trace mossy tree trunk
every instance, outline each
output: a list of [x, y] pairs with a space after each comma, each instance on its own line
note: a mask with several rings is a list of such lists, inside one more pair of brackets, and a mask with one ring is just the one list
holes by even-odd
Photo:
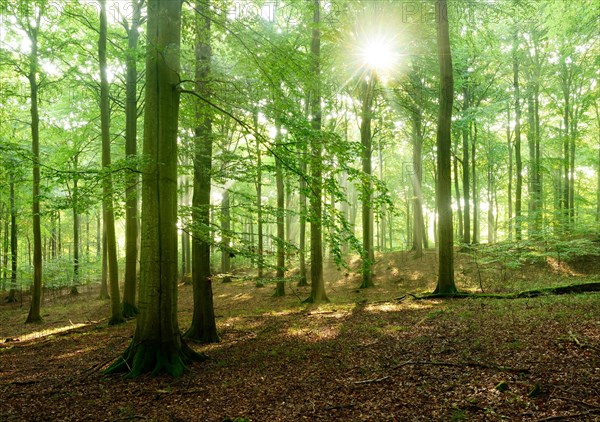
[[15, 205], [15, 184], [13, 172], [10, 172], [9, 179], [10, 177], [10, 219], [11, 223], [10, 238], [11, 260], [11, 283], [8, 297], [6, 302], [13, 303], [17, 301], [16, 295], [17, 289], [17, 249], [18, 245], [17, 238], [16, 210]]
[[[194, 301], [194, 306], [191, 326], [185, 333], [184, 337], [205, 343], [211, 343], [219, 341], [215, 322], [210, 261], [211, 236], [210, 225], [210, 205], [213, 137], [212, 132], [212, 113], [210, 107], [204, 102], [197, 101], [196, 112], [197, 125], [195, 129], [195, 147], [194, 168], [193, 209], [192, 215], [194, 230], [192, 246], [192, 277]], [[199, 0], [196, 4], [198, 16], [196, 31], [196, 62], [195, 77], [196, 81], [195, 90], [200, 98], [210, 98], [210, 66], [212, 54], [210, 40], [210, 6], [208, 0]]]
[[439, 266], [437, 286], [434, 293], [443, 294], [452, 294], [457, 292], [454, 280], [454, 274], [453, 227], [451, 201], [451, 124], [453, 97], [454, 91], [453, 85], [452, 60], [449, 37], [447, 5], [447, 0], [438, 0], [437, 9], [439, 13], [437, 24], [438, 52], [440, 71], [440, 94], [438, 118], [437, 139], [437, 187], [436, 191], [438, 211]]

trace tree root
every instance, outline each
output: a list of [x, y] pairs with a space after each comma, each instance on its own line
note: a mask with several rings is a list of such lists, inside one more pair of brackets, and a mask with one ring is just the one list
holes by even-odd
[[135, 378], [146, 373], [150, 373], [155, 376], [162, 372], [166, 373], [176, 378], [180, 377], [188, 368], [187, 364], [197, 361], [203, 361], [207, 359], [205, 355], [194, 351], [184, 342], [182, 342], [179, 351], [158, 342], [143, 342], [136, 345], [132, 342], [122, 356], [116, 359], [103, 373], [110, 374], [126, 372], [126, 378]]
[[498, 299], [508, 299], [531, 298], [548, 295], [559, 295], [576, 293], [595, 292], [600, 292], [600, 282], [595, 282], [591, 283], [573, 284], [570, 285], [546, 288], [529, 290], [516, 293], [502, 294], [467, 293], [466, 292], [446, 293], [434, 293], [417, 296], [412, 295], [416, 300], [439, 299], [463, 299], [470, 298], [477, 299], [481, 298]]
[[139, 312], [136, 306], [133, 305], [129, 303], [123, 302], [121, 304], [121, 312], [124, 318], [132, 318], [136, 316]]

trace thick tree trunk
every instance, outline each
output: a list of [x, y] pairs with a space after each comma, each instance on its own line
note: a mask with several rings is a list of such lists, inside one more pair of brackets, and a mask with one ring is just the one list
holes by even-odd
[[311, 92], [312, 135], [310, 149], [311, 157], [310, 161], [311, 175], [310, 217], [311, 225], [310, 235], [311, 239], [311, 295], [304, 301], [312, 303], [328, 302], [329, 300], [326, 295], [323, 276], [322, 217], [322, 155], [323, 143], [321, 131], [322, 118], [321, 103], [321, 63], [321, 49], [320, 20], [320, 0], [313, 0], [314, 9], [312, 35], [310, 53], [310, 73], [313, 78], [313, 84]]
[[452, 294], [457, 292], [454, 281], [453, 228], [451, 200], [451, 120], [454, 89], [453, 87], [452, 60], [449, 37], [447, 0], [438, 0], [436, 9], [439, 13], [437, 23], [438, 52], [440, 71], [440, 93], [437, 136], [437, 185], [436, 194], [438, 211], [439, 267], [437, 286], [434, 293], [443, 294]]
[[113, 195], [112, 177], [110, 172], [111, 160], [110, 123], [109, 88], [107, 73], [107, 29], [106, 0], [100, 0], [101, 9], [100, 14], [100, 26], [98, 48], [100, 71], [100, 112], [102, 147], [102, 167], [106, 172], [103, 176], [103, 211], [107, 249], [108, 271], [108, 281], [111, 299], [111, 316], [109, 320], [109, 325], [118, 324], [124, 322], [121, 310], [118, 271], [117, 249], [113, 203], [112, 199]]
[[360, 288], [374, 287], [372, 269], [374, 255], [373, 248], [373, 223], [371, 203], [372, 201], [372, 185], [371, 181], [372, 173], [372, 135], [371, 131], [372, 111], [372, 106], [375, 86], [375, 75], [369, 75], [369, 79], [363, 82], [361, 123], [360, 130], [362, 150], [362, 168], [363, 174], [361, 198], [362, 200], [362, 222], [363, 238], [362, 265], [361, 269], [362, 275], [362, 280]]
[[142, 228], [139, 309], [135, 334], [129, 347], [106, 372], [126, 371], [131, 378], [147, 372], [154, 374], [164, 371], [176, 377], [183, 374], [187, 362], [200, 357], [188, 347], [182, 339], [177, 319], [177, 129], [179, 102], [179, 92], [176, 88], [179, 82], [179, 49], [181, 14], [181, 3], [168, 0], [149, 0], [148, 5], [148, 49], [146, 65], [146, 99], [144, 123], [144, 169], [142, 179]]
[[30, 88], [31, 120], [32, 148], [33, 172], [32, 207], [33, 243], [33, 267], [34, 273], [33, 277], [32, 296], [30, 309], [25, 323], [34, 323], [41, 322], [42, 318], [40, 313], [42, 296], [42, 250], [41, 227], [40, 204], [40, 157], [39, 134], [38, 88], [37, 80], [38, 62], [37, 56], [38, 52], [37, 32], [39, 27], [40, 17], [38, 14], [37, 25], [31, 28], [29, 34], [29, 38], [31, 45], [31, 52], [29, 57], [30, 67], [28, 77]]
[[285, 295], [285, 281], [284, 277], [285, 273], [285, 189], [283, 177], [283, 164], [281, 159], [283, 152], [281, 145], [281, 124], [276, 121], [276, 130], [275, 145], [276, 155], [275, 159], [276, 171], [277, 208], [277, 257], [276, 280], [276, 288], [273, 296], [280, 297]]
[[[193, 237], [192, 252], [192, 274], [194, 297], [194, 307], [191, 326], [185, 333], [185, 337], [204, 343], [213, 343], [219, 341], [216, 326], [214, 311], [210, 257], [211, 234], [210, 225], [210, 204], [213, 138], [212, 129], [212, 111], [207, 104], [198, 102], [196, 106], [196, 117], [198, 125], [195, 130], [194, 184], [193, 199], [193, 226], [196, 227]], [[198, 12], [196, 34], [196, 63], [195, 76], [196, 82], [195, 89], [197, 94], [202, 98], [211, 98], [210, 80], [212, 49], [210, 40], [211, 24], [210, 6], [208, 0], [198, 0], [196, 7]], [[168, 31], [168, 27], [164, 27], [163, 30]]]
[[[139, 179], [136, 171], [131, 171], [127, 176], [127, 182], [125, 194], [125, 205], [126, 211], [125, 220], [125, 261], [124, 290], [122, 306], [123, 317], [134, 317], [138, 312], [136, 305], [137, 270], [138, 264], [138, 183]], [[137, 51], [141, 13], [139, 0], [131, 0], [131, 25], [127, 27], [128, 47], [126, 58], [126, 132], [125, 136], [126, 140], [125, 149], [126, 157], [133, 162], [137, 155]]]

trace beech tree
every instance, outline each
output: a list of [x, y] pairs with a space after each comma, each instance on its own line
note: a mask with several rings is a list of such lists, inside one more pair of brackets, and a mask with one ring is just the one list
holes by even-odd
[[126, 371], [131, 378], [146, 372], [158, 373], [164, 371], [176, 377], [181, 376], [189, 362], [202, 358], [186, 344], [180, 332], [177, 317], [177, 137], [180, 92], [179, 85], [181, 10], [181, 2], [166, 0], [148, 0], [146, 75], [143, 154], [145, 158], [142, 179], [142, 227], [139, 313], [134, 336], [126, 352], [107, 369], [107, 373]]

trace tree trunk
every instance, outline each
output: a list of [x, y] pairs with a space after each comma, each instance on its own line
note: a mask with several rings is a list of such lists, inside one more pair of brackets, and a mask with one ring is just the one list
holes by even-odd
[[480, 236], [479, 213], [479, 194], [477, 181], [476, 164], [476, 147], [478, 136], [478, 126], [476, 121], [474, 121], [472, 126], [474, 131], [473, 135], [471, 139], [471, 146], [472, 150], [471, 157], [471, 163], [472, 175], [471, 182], [473, 190], [473, 216], [472, 220], [473, 224], [473, 235], [470, 241], [474, 244], [478, 244]]
[[457, 292], [454, 281], [453, 254], [453, 227], [451, 201], [451, 125], [452, 107], [454, 90], [453, 86], [452, 63], [449, 35], [449, 28], [447, 5], [447, 0], [438, 0], [436, 9], [439, 14], [437, 21], [438, 52], [440, 71], [440, 93], [437, 136], [437, 186], [436, 193], [438, 213], [439, 265], [437, 286], [434, 293], [443, 294], [452, 294]]
[[77, 287], [79, 283], [80, 273], [79, 275], [80, 264], [79, 260], [80, 244], [80, 225], [79, 206], [78, 177], [77, 173], [78, 169], [78, 156], [77, 153], [73, 156], [73, 162], [74, 174], [72, 196], [73, 228], [73, 279], [70, 293], [77, 296], [78, 292]]
[[30, 88], [31, 120], [32, 148], [33, 172], [32, 207], [33, 243], [33, 269], [34, 269], [31, 304], [26, 323], [34, 323], [41, 322], [42, 318], [40, 313], [42, 296], [42, 248], [41, 229], [40, 206], [40, 159], [39, 136], [38, 88], [37, 80], [38, 62], [38, 44], [37, 35], [41, 16], [38, 13], [36, 26], [31, 28], [29, 32], [29, 38], [31, 45], [31, 52], [29, 58], [30, 67], [28, 77]]
[[299, 198], [299, 222], [300, 226], [299, 231], [299, 275], [298, 286], [308, 286], [306, 262], [306, 234], [307, 206], [306, 193], [307, 186], [305, 178], [307, 174], [306, 152], [304, 150], [300, 153], [301, 157], [300, 169], [301, 175], [299, 181], [299, 191], [300, 189]]
[[283, 152], [281, 145], [281, 124], [276, 122], [275, 148], [276, 154], [275, 160], [276, 170], [277, 209], [277, 257], [276, 280], [276, 287], [274, 297], [280, 297], [285, 295], [285, 281], [284, 277], [285, 273], [285, 189], [283, 177], [283, 164], [281, 159]]
[[[138, 176], [136, 171], [131, 171], [127, 176], [125, 196], [125, 206], [126, 210], [125, 221], [125, 264], [124, 287], [122, 311], [124, 317], [132, 317], [137, 315], [136, 298], [138, 255]], [[126, 158], [134, 163], [137, 154], [137, 51], [141, 13], [141, 5], [138, 0], [131, 0], [131, 25], [126, 28], [128, 39], [128, 48], [126, 56], [126, 106], [125, 111], [126, 119], [125, 148]]]
[[515, 165], [516, 177], [515, 200], [515, 236], [517, 241], [522, 241], [522, 181], [523, 183], [522, 170], [521, 143], [521, 111], [520, 102], [519, 79], [519, 58], [517, 53], [518, 45], [518, 35], [516, 32], [513, 36], [513, 82], [514, 90], [515, 112]]
[[221, 253], [221, 272], [224, 277], [222, 281], [225, 283], [232, 281], [230, 274], [231, 268], [230, 241], [231, 224], [230, 209], [230, 194], [229, 189], [226, 189], [223, 194], [221, 205], [221, 236], [222, 240]]
[[463, 88], [464, 103], [463, 104], [463, 111], [467, 120], [463, 122], [462, 133], [462, 137], [463, 141], [462, 146], [463, 155], [462, 159], [463, 179], [462, 178], [464, 200], [463, 217], [464, 222], [463, 227], [464, 233], [463, 231], [461, 242], [467, 244], [471, 243], [470, 198], [470, 159], [469, 146], [470, 124], [466, 116], [466, 114], [470, 106], [470, 99], [468, 85], [466, 82]]
[[413, 234], [412, 243], [412, 248], [415, 258], [419, 258], [423, 256], [423, 247], [426, 239], [423, 211], [422, 178], [422, 147], [423, 143], [422, 128], [422, 115], [421, 110], [417, 110], [412, 116], [412, 130], [413, 150], [412, 159], [413, 171], [411, 176], [413, 192], [413, 225], [412, 230]]
[[17, 289], [17, 232], [15, 197], [15, 186], [14, 175], [11, 171], [10, 176], [10, 214], [11, 228], [10, 232], [11, 266], [11, 282], [9, 294], [6, 300], [9, 303], [13, 303], [17, 301], [16, 295]]
[[[192, 273], [194, 297], [194, 307], [191, 326], [185, 333], [185, 337], [204, 343], [213, 343], [219, 341], [216, 326], [214, 311], [210, 257], [211, 234], [210, 225], [210, 204], [213, 138], [212, 129], [212, 110], [206, 103], [196, 102], [196, 117], [198, 125], [195, 130], [194, 184], [193, 199], [193, 225], [196, 229], [193, 235], [192, 254]], [[211, 98], [210, 80], [212, 51], [210, 38], [211, 30], [211, 17], [209, 1], [203, 0], [197, 0], [196, 7], [198, 15], [196, 23], [196, 62], [195, 77], [196, 81], [195, 90], [200, 98]], [[176, 115], [172, 116], [175, 127], [177, 122]], [[168, 31], [168, 26], [162, 27], [161, 19], [161, 30]], [[179, 42], [179, 33], [176, 40]], [[164, 109], [165, 115], [169, 112]], [[178, 76], [173, 74], [174, 79]]]
[[148, 22], [147, 27], [148, 41], [144, 128], [144, 169], [142, 179], [142, 228], [139, 311], [135, 334], [123, 357], [118, 358], [106, 372], [126, 371], [131, 378], [147, 372], [154, 374], [164, 371], [176, 377], [183, 374], [187, 362], [200, 357], [186, 345], [181, 336], [177, 319], [177, 128], [179, 104], [179, 92], [176, 88], [179, 82], [179, 52], [181, 13], [181, 3], [168, 0], [149, 0], [148, 5]]
[[113, 207], [113, 194], [112, 177], [110, 172], [111, 160], [110, 124], [109, 87], [107, 76], [107, 29], [106, 0], [99, 0], [101, 8], [100, 15], [100, 25], [98, 49], [100, 68], [100, 112], [102, 147], [102, 166], [105, 171], [103, 178], [103, 213], [105, 225], [105, 233], [107, 245], [108, 275], [108, 281], [111, 299], [111, 316], [109, 320], [109, 325], [118, 324], [124, 322], [121, 310], [118, 271], [117, 248]]
[[508, 240], [512, 242], [513, 230], [513, 203], [512, 199], [513, 183], [513, 150], [512, 137], [510, 129], [511, 118], [510, 107], [509, 105], [507, 108], [506, 137], [507, 137], [508, 159], [508, 185], [507, 194], [508, 198], [507, 203], [508, 207], [508, 213], [507, 217], [508, 225]]
[[321, 46], [320, 23], [320, 0], [313, 0], [314, 9], [312, 33], [310, 52], [310, 74], [312, 78], [311, 103], [311, 112], [312, 116], [311, 125], [312, 129], [310, 151], [311, 183], [310, 214], [311, 228], [310, 232], [311, 240], [311, 295], [304, 301], [312, 303], [328, 302], [329, 300], [326, 295], [323, 276], [322, 219], [322, 155], [323, 143], [321, 129], [322, 120], [321, 101]]
[[362, 82], [363, 96], [360, 131], [362, 150], [362, 168], [363, 174], [361, 198], [362, 200], [362, 220], [363, 238], [362, 265], [361, 269], [362, 275], [362, 281], [360, 288], [374, 287], [372, 270], [373, 260], [373, 224], [371, 204], [372, 200], [372, 164], [371, 160], [372, 154], [372, 135], [371, 131], [372, 107], [375, 85], [375, 75], [371, 74], [368, 79]]
[[[257, 164], [257, 172], [255, 186], [256, 184], [256, 196], [257, 218], [257, 239], [258, 243], [257, 248], [257, 278], [260, 279], [264, 277], [263, 270], [264, 265], [263, 256], [263, 249], [264, 245], [263, 234], [262, 200], [262, 161], [260, 144], [257, 138], [256, 142]], [[258, 130], [257, 114], [254, 115], [254, 124], [255, 130]]]
[[[461, 197], [459, 183], [459, 177], [458, 158], [456, 154], [453, 154], [454, 181], [455, 195], [457, 207], [458, 237], [462, 243], [464, 231], [463, 226], [463, 218], [461, 202]], [[455, 141], [454, 144], [454, 150], [458, 152], [458, 147], [457, 136], [454, 136]]]
[[108, 286], [108, 261], [107, 246], [104, 221], [102, 223], [102, 251], [101, 274], [101, 282], [99, 299], [103, 300], [110, 299], [110, 296]]

